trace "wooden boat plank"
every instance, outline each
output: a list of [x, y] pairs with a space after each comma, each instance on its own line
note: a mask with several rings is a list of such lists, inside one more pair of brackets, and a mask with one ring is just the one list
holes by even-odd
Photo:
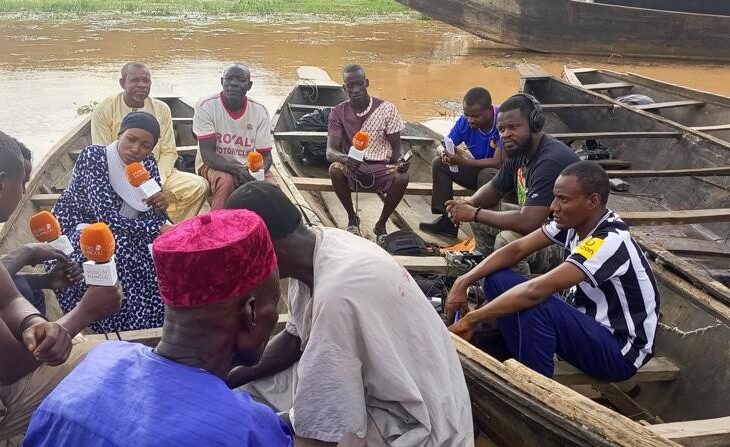
[[395, 256], [396, 260], [407, 270], [414, 272], [448, 274], [449, 270], [448, 264], [445, 258], [440, 256]]
[[[302, 191], [319, 191], [334, 192], [330, 179], [324, 178], [292, 177], [292, 181], [295, 186]], [[409, 182], [405, 195], [424, 195], [431, 196], [433, 189], [432, 183], [416, 182]], [[454, 196], [469, 196], [474, 192], [458, 185], [454, 185]], [[368, 191], [359, 191], [366, 194]]]
[[589, 90], [603, 90], [620, 89], [631, 88], [635, 85], [627, 82], [608, 82], [610, 83], [605, 83], [587, 84], [583, 85], [583, 88]]
[[178, 155], [182, 156], [183, 155], [187, 155], [194, 156], [196, 155], [198, 150], [198, 146], [196, 145], [192, 145], [188, 146], [181, 146], [176, 148]]
[[289, 103], [288, 106], [290, 110], [298, 112], [311, 112], [320, 109], [328, 109], [332, 107], [326, 107], [328, 106], [315, 105], [295, 104]]
[[31, 200], [35, 206], [45, 209], [49, 209], [53, 206], [60, 196], [60, 194], [54, 194], [34, 194], [31, 198]]
[[730, 130], [730, 124], [721, 124], [723, 125], [701, 126], [691, 127], [692, 130], [703, 132], [708, 132], [721, 131]]
[[568, 103], [564, 104], [559, 104], [541, 104], [541, 108], [545, 111], [549, 112], [559, 110], [587, 109], [608, 109], [616, 107], [612, 104], [598, 103], [593, 104], [593, 103], [584, 104], [579, 103], [573, 104]]
[[631, 163], [630, 161], [615, 159], [610, 159], [606, 160], [594, 160], [594, 162], [605, 168], [612, 168], [615, 170], [622, 170], [631, 168]]
[[[632, 383], [668, 381], [674, 380], [680, 372], [680, 369], [668, 359], [663, 357], [654, 357], [641, 368], [637, 372], [630, 380]], [[553, 379], [558, 382], [565, 385], [580, 385], [602, 383], [601, 381], [586, 375], [575, 367], [564, 361], [558, 361], [556, 364]]]
[[[274, 132], [274, 139], [282, 141], [295, 141], [322, 142], [327, 142], [327, 132], [305, 131], [282, 131], [280, 132]], [[418, 144], [420, 143], [425, 144], [430, 144], [434, 142], [434, 139], [425, 137], [405, 135], [401, 135], [401, 141]]]
[[341, 89], [342, 85], [331, 79], [327, 72], [319, 67], [311, 66], [302, 66], [297, 68], [297, 73], [300, 83], [307, 84], [313, 81], [318, 87], [331, 88], [336, 88]]
[[631, 419], [637, 421], [644, 421], [651, 424], [662, 423], [661, 419], [651, 413], [645, 408], [640, 405], [623, 391], [617, 384], [611, 383], [599, 383], [592, 386], [622, 414]]
[[[730, 290], [721, 283], [715, 280], [704, 270], [692, 264], [686, 260], [670, 252], [665, 248], [657, 243], [634, 233], [634, 237], [649, 254], [652, 257], [657, 259], [659, 265], [653, 266], [656, 271], [662, 264], [667, 269], [676, 275], [688, 281], [697, 288], [706, 292], [713, 297], [721, 301], [725, 306], [720, 307], [730, 306]], [[689, 292], [689, 285], [682, 285], [676, 281], [670, 281], [671, 277], [667, 277], [668, 283], [673, 286], [674, 290], [681, 293], [688, 298], [695, 300], [695, 294]], [[698, 302], [713, 313], [721, 315], [724, 318], [730, 318], [730, 312], [723, 312], [711, 303], [711, 300], [699, 300]]]
[[640, 110], [655, 110], [659, 109], [680, 107], [695, 106], [700, 106], [706, 104], [702, 101], [690, 100], [683, 100], [681, 101], [671, 101], [649, 104], [634, 105], [632, 106]]
[[651, 431], [662, 436], [675, 441], [687, 447], [725, 447], [730, 445], [730, 417], [721, 417], [712, 419], [698, 420], [651, 425], [647, 427]]
[[716, 167], [689, 169], [663, 170], [608, 170], [607, 173], [611, 178], [631, 178], [654, 177], [671, 177], [694, 176], [721, 176], [730, 175], [730, 166], [719, 166], [721, 167]]
[[678, 253], [699, 255], [718, 256], [723, 257], [730, 256], [730, 246], [716, 242], [689, 238], [669, 237], [661, 237], [661, 244], [664, 248], [672, 252]]
[[[722, 300], [710, 294], [704, 284], [697, 286], [692, 285], [681, 273], [676, 273], [671, 270], [672, 265], [662, 265], [660, 259], [659, 262], [653, 262], [652, 269], [657, 279], [672, 292], [676, 293], [706, 311], [715, 318], [726, 321], [730, 320], [730, 306], [726, 305]], [[721, 287], [723, 285], [718, 283]]]
[[572, 72], [577, 74], [584, 73], [589, 73], [596, 72], [596, 69], [592, 68], [575, 68], [577, 69], [572, 69]]
[[700, 224], [705, 223], [730, 222], [730, 209], [698, 209], [696, 210], [682, 210], [662, 211], [640, 212], [621, 212], [620, 215], [624, 221], [633, 226], [666, 225]]
[[599, 139], [616, 139], [639, 138], [678, 138], [682, 136], [681, 132], [675, 131], [647, 131], [645, 132], [627, 131], [625, 132], [581, 132], [559, 133], [552, 133], [551, 135], [556, 138], [562, 140], [576, 140]]
[[[554, 381], [536, 373], [515, 360], [500, 362], [451, 333], [453, 341], [462, 360], [462, 364], [473, 401], [474, 415], [477, 425], [488, 429], [496, 424], [507, 424], [506, 420], [514, 420], [514, 426], [502, 425], [492, 430], [504, 435], [511, 435], [510, 439], [500, 439], [507, 445], [577, 445], [606, 446], [610, 445], [635, 446], [676, 446], [676, 444], [651, 432], [646, 428]], [[522, 415], [515, 414], [514, 419], [503, 417], [497, 412], [504, 408], [518, 409]], [[525, 419], [538, 422], [547, 429], [537, 433], [530, 431]], [[495, 405], [495, 401], [509, 401], [508, 407]], [[555, 432], [564, 436], [556, 440]]]
[[[196, 155], [198, 149], [198, 145], [192, 145], [188, 146], [181, 146], [176, 148], [178, 155]], [[78, 150], [73, 150], [68, 153], [73, 160], [77, 160], [82, 150], [82, 149]]]

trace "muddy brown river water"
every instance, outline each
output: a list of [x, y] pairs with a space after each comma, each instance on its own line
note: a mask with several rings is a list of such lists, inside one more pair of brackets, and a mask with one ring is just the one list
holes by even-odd
[[564, 65], [602, 67], [620, 71], [630, 71], [730, 96], [730, 65], [625, 60], [620, 57], [593, 58], [535, 54], [495, 45], [434, 21], [404, 21], [392, 23], [308, 23], [295, 19], [273, 23], [249, 23], [233, 20], [182, 19], [150, 21], [122, 21], [105, 17], [84, 22], [0, 18], [0, 130], [17, 137], [34, 150], [36, 162], [79, 118], [76, 108], [118, 92], [118, 70], [124, 62], [135, 59], [146, 62], [152, 70], [154, 94], [178, 94], [193, 102], [202, 95], [218, 90], [221, 69], [230, 61], [242, 61], [251, 67], [254, 84], [251, 96], [264, 103], [272, 112], [287, 93], [296, 78], [295, 69], [301, 65], [320, 65], [336, 78], [342, 65], [353, 62], [364, 64], [371, 82], [371, 92], [395, 102], [405, 119], [420, 120], [458, 114], [461, 95], [471, 86], [480, 85], [487, 87], [498, 102], [517, 91], [519, 76], [513, 68], [516, 63], [532, 62], [559, 76]]

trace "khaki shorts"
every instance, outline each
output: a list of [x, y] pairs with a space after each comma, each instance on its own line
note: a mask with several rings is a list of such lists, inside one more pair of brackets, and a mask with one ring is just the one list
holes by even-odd
[[26, 430], [32, 414], [42, 401], [55, 387], [84, 357], [93, 347], [97, 346], [98, 342], [86, 339], [78, 334], [73, 340], [73, 348], [66, 362], [61, 365], [53, 367], [43, 364], [33, 371], [11, 385], [5, 386], [0, 386], [0, 447], [9, 447], [19, 445]]

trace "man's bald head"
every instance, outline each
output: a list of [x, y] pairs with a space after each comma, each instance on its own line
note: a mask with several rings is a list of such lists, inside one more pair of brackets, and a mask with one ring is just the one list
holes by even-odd
[[223, 73], [223, 75], [224, 79], [226, 75], [231, 71], [244, 74], [250, 79], [250, 72], [249, 68], [245, 65], [241, 63], [235, 63], [226, 67]]
[[223, 94], [227, 107], [234, 111], [242, 110], [243, 105], [243, 101], [247, 93], [252, 87], [250, 71], [245, 65], [239, 63], [235, 63], [226, 68], [221, 79], [221, 84], [223, 88]]

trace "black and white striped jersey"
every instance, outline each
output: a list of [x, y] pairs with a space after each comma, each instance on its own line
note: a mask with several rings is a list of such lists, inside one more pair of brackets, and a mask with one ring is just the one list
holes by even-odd
[[581, 240], [573, 229], [560, 230], [554, 221], [550, 220], [542, 228], [546, 236], [554, 242], [565, 248], [566, 260], [583, 271], [586, 279], [573, 288], [573, 306], [609, 329], [621, 344], [624, 357], [638, 369], [652, 357], [659, 312], [659, 293], [653, 273], [641, 247], [631, 237], [628, 226], [614, 211], [608, 210], [588, 237]]

